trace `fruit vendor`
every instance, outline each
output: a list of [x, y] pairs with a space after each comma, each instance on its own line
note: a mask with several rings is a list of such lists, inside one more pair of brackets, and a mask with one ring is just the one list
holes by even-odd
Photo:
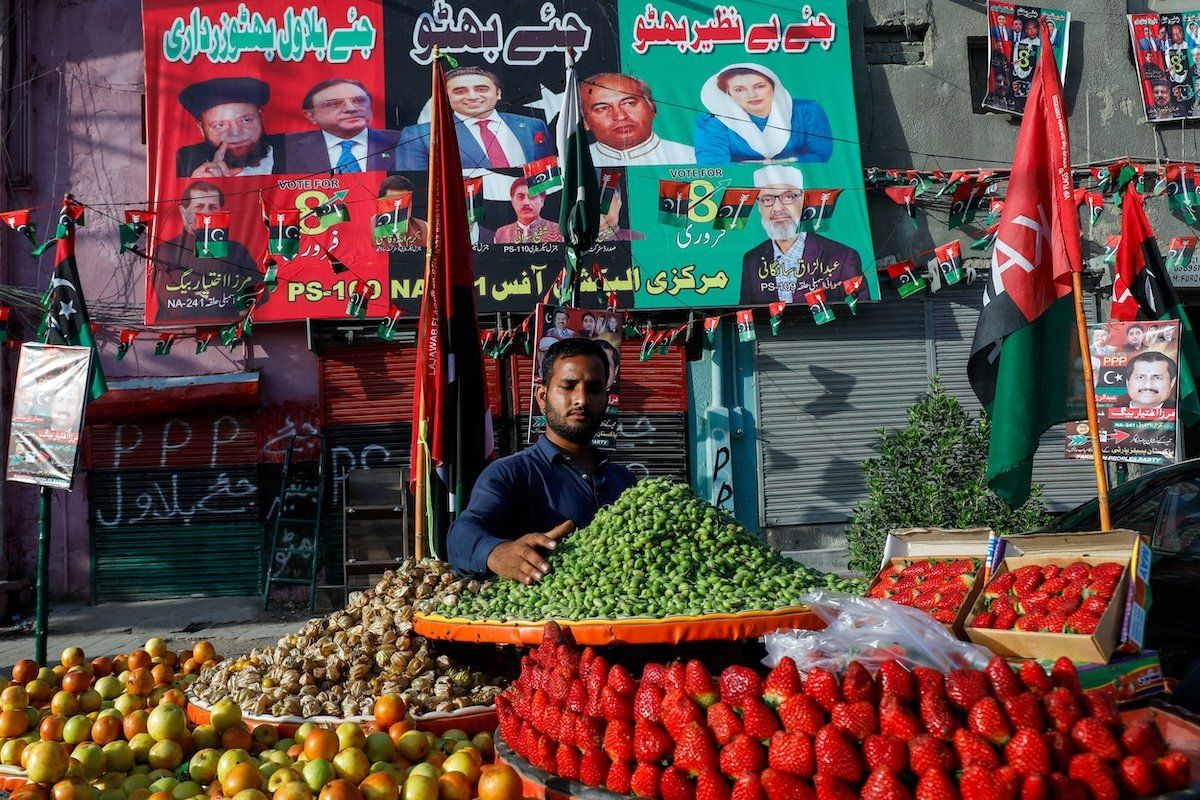
[[481, 474], [472, 491], [469, 504], [450, 529], [448, 541], [449, 561], [459, 570], [476, 575], [494, 575], [533, 584], [549, 574], [548, 554], [575, 528], [587, 526], [598, 509], [613, 502], [637, 480], [629, 470], [610, 461], [606, 455], [591, 445], [608, 408], [608, 361], [597, 342], [576, 338], [560, 341], [549, 347], [542, 358], [541, 380], [534, 393], [546, 419], [547, 431], [534, 445], [521, 452], [492, 462]]

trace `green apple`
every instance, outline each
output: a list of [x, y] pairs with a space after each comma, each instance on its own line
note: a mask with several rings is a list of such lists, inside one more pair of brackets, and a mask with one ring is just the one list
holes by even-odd
[[210, 748], [217, 749], [221, 747], [220, 735], [212, 725], [207, 724], [198, 726], [193, 731], [193, 744], [197, 751]]
[[121, 783], [121, 790], [127, 795], [137, 790], [146, 789], [150, 786], [151, 781], [147, 774], [131, 774]]
[[136, 763], [149, 763], [149, 756], [151, 749], [156, 743], [154, 739], [147, 733], [138, 733], [129, 740], [129, 744], [133, 752]]
[[217, 766], [217, 778], [219, 782], [223, 784], [227, 775], [237, 764], [244, 763], [254, 763], [255, 761], [245, 750], [239, 749], [226, 750], [219, 758]]
[[437, 800], [439, 791], [437, 780], [422, 774], [414, 773], [406, 779], [403, 789], [402, 797], [406, 800]]
[[401, 735], [397, 743], [397, 749], [404, 758], [411, 762], [420, 762], [430, 750], [429, 742], [423, 732], [415, 730], [410, 730]]
[[383, 761], [390, 762], [396, 753], [396, 746], [388, 733], [381, 731], [376, 731], [367, 736], [364, 751], [371, 762]]
[[189, 775], [192, 780], [202, 785], [208, 785], [216, 778], [218, 762], [221, 754], [218, 750], [211, 748], [205, 748], [196, 752], [192, 757], [189, 763]]
[[203, 794], [203, 787], [198, 783], [194, 781], [186, 781], [178, 784], [171, 792], [175, 800], [188, 800], [193, 797]]
[[216, 703], [211, 709], [210, 722], [219, 734], [242, 720], [242, 713], [240, 707], [229, 698], [224, 698]]
[[339, 742], [339, 749], [344, 750], [348, 748], [355, 748], [364, 749], [366, 742], [366, 737], [358, 723], [344, 722], [337, 727], [336, 732]]
[[127, 773], [134, 763], [135, 759], [133, 752], [128, 743], [123, 740], [116, 740], [103, 746], [106, 762], [108, 768], [119, 773]]
[[[151, 783], [150, 788], [152, 792], [156, 792], [160, 791], [167, 792], [173, 792], [175, 788], [179, 785], [179, 781], [173, 777], [162, 777]], [[191, 797], [190, 793], [187, 797]]]
[[107, 770], [106, 757], [101, 746], [89, 742], [77, 744], [71, 753], [71, 758], [77, 761], [82, 765], [85, 778], [90, 781], [103, 774]]
[[316, 759], [306, 763], [303, 767], [302, 772], [304, 781], [313, 792], [317, 793], [327, 784], [337, 778], [332, 762], [324, 759]]
[[430, 779], [436, 783], [437, 780], [441, 775], [443, 771], [439, 766], [426, 762], [422, 762], [413, 767], [409, 775], [409, 780], [414, 775], [424, 776]]
[[63, 741], [72, 745], [76, 745], [89, 739], [90, 737], [92, 722], [84, 715], [75, 715], [68, 719], [63, 728]]
[[303, 782], [303, 778], [300, 773], [289, 767], [280, 767], [269, 776], [267, 782], [267, 787], [269, 791], [273, 792], [283, 784], [290, 782]]
[[186, 730], [187, 719], [184, 710], [180, 707], [171, 703], [159, 703], [150, 713], [147, 719], [147, 732], [158, 742], [169, 740], [178, 741]]
[[150, 750], [148, 757], [150, 765], [156, 769], [164, 769], [172, 771], [178, 768], [183, 763], [184, 753], [181, 745], [176, 741], [165, 739], [154, 744]]
[[333, 765], [338, 778], [346, 779], [357, 786], [369, 774], [370, 762], [362, 750], [355, 747], [348, 747], [338, 752], [333, 759]]

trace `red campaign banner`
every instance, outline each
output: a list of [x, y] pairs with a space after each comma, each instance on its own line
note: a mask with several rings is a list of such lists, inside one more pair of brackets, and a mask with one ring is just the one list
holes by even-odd
[[[143, 15], [146, 63], [150, 198], [157, 215], [146, 278], [146, 323], [152, 325], [222, 325], [239, 319], [237, 297], [263, 281], [268, 232], [260, 208], [297, 209], [301, 217], [299, 256], [280, 265], [278, 288], [254, 309], [255, 322], [344, 317], [352, 281], [363, 281], [369, 292], [367, 316], [388, 315], [388, 254], [374, 242], [372, 224], [377, 198], [396, 188], [386, 183], [399, 133], [384, 124], [383, 12], [381, 0], [329, 0], [300, 7], [282, 0], [260, 0], [250, 9], [239, 0], [182, 5], [172, 0], [144, 0]], [[197, 259], [194, 246], [196, 215], [230, 212], [228, 251], [223, 258]], [[341, 200], [347, 214], [315, 214], [317, 207]], [[336, 275], [327, 255], [332, 252], [349, 270]]]

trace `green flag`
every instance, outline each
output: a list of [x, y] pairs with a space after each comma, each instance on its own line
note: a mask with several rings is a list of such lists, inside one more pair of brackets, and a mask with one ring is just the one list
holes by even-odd
[[[556, 134], [558, 152], [562, 157], [561, 172], [562, 196], [560, 209], [559, 226], [567, 249], [567, 272], [564, 278], [559, 300], [563, 302], [570, 299], [576, 283], [576, 264], [579, 254], [591, 248], [599, 232], [600, 216], [600, 191], [584, 124], [576, 72], [569, 48], [566, 53], [566, 79], [562, 106], [558, 118]], [[541, 175], [546, 175], [545, 186], [551, 186], [555, 179], [549, 166], [542, 167], [540, 162], [535, 162], [534, 168], [542, 169]], [[530, 167], [526, 167], [526, 174], [530, 175]]]
[[55, 266], [47, 295], [46, 314], [39, 333], [45, 344], [81, 346], [91, 347], [94, 352], [90, 396], [93, 401], [107, 391], [107, 385], [98, 357], [95, 353], [95, 339], [83, 294], [74, 252], [74, 229], [68, 229], [63, 237], [57, 238]]

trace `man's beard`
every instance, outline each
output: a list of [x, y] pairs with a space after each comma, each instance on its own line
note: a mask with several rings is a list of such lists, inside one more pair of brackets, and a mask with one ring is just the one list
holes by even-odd
[[226, 152], [224, 163], [228, 166], [234, 168], [240, 168], [257, 166], [267, 157], [269, 146], [264, 137], [258, 140], [253, 148], [251, 148], [244, 156], [235, 156], [229, 151]]
[[769, 238], [773, 240], [787, 240], [797, 237], [797, 223], [789, 218], [788, 220], [776, 222], [764, 218], [762, 221], [763, 226], [766, 231]]
[[585, 444], [590, 443], [601, 425], [603, 415], [599, 415], [590, 420], [577, 423], [570, 421], [565, 414], [560, 414], [548, 406], [545, 410], [547, 425], [549, 429], [567, 441], [577, 444]]

